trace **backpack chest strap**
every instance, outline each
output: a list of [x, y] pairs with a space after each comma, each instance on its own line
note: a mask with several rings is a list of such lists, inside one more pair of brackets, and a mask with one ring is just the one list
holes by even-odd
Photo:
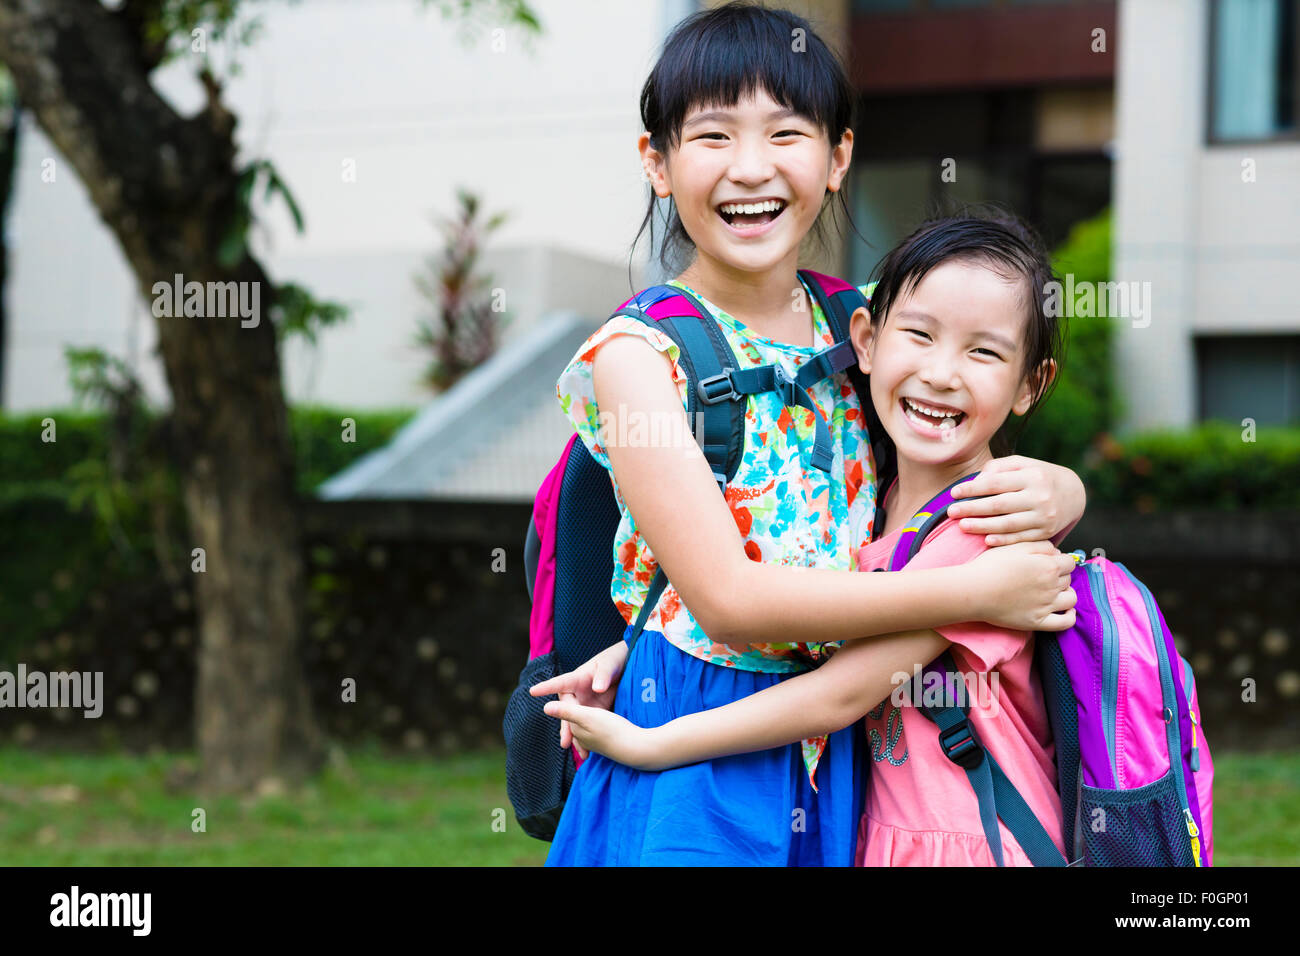
[[815, 419], [815, 437], [811, 460], [812, 466], [829, 473], [834, 460], [829, 427], [807, 391], [812, 384], [847, 368], [857, 360], [851, 341], [844, 340], [823, 350], [807, 361], [792, 379], [780, 365], [772, 364], [739, 370], [727, 367], [721, 373], [702, 380], [697, 384], [697, 396], [704, 405], [712, 405], [725, 401], [735, 401], [746, 395], [775, 391], [786, 406], [799, 406], [812, 411]]

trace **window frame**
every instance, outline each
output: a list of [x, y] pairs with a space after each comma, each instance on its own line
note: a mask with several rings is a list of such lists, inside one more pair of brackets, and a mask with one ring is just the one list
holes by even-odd
[[[1219, 67], [1216, 38], [1218, 15], [1222, 0], [1210, 0], [1206, 5], [1207, 20], [1205, 32], [1207, 69], [1205, 73], [1205, 144], [1210, 147], [1232, 147], [1275, 144], [1292, 145], [1300, 141], [1300, 3], [1292, 22], [1293, 66], [1292, 86], [1293, 107], [1297, 115], [1293, 129], [1272, 135], [1236, 138], [1220, 137], [1215, 130], [1215, 121], [1217, 101], [1216, 86], [1217, 72]], [[1297, 0], [1282, 0], [1294, 4]]]

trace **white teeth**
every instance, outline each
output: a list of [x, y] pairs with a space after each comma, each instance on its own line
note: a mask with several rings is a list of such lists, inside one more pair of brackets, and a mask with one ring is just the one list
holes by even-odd
[[935, 417], [943, 417], [946, 419], [952, 419], [963, 413], [959, 411], [942, 410], [916, 402], [908, 398], [902, 399], [909, 407], [918, 412]]
[[765, 211], [775, 212], [785, 207], [785, 202], [778, 200], [770, 200], [754, 204], [736, 204], [732, 203], [724, 204], [719, 207], [722, 212], [728, 214], [754, 214]]
[[949, 430], [955, 427], [955, 420], [950, 417], [942, 420], [939, 426], [940, 430]]

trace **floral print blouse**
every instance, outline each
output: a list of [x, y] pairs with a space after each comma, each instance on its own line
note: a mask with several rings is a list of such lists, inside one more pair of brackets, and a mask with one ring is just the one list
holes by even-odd
[[[846, 373], [840, 372], [813, 384], [808, 391], [829, 427], [834, 460], [829, 474], [811, 466], [816, 424], [811, 410], [785, 404], [774, 391], [746, 396], [744, 452], [737, 471], [724, 494], [751, 560], [796, 567], [854, 570], [858, 550], [871, 543], [876, 491], [874, 463], [858, 397]], [[660, 632], [670, 643], [689, 654], [716, 665], [763, 672], [800, 672], [822, 662], [840, 643], [778, 642], [755, 644], [740, 652], [706, 636], [669, 582], [644, 628]], [[678, 363], [680, 351], [667, 334], [630, 316], [615, 316], [584, 342], [557, 380], [557, 397], [582, 441], [601, 465], [610, 468], [602, 437], [592, 377], [592, 362], [598, 348], [615, 335], [638, 335], [672, 361], [672, 373], [685, 409], [687, 378]], [[835, 342], [826, 319], [813, 297], [803, 299], [811, 308], [816, 346], [794, 346], [761, 336], [676, 279], [666, 283], [690, 291], [712, 313], [741, 368], [776, 363], [793, 379], [803, 362]], [[613, 481], [621, 518], [613, 543], [614, 565], [610, 595], [627, 623], [636, 619], [658, 566]], [[802, 751], [811, 780], [825, 740], [804, 740]]]

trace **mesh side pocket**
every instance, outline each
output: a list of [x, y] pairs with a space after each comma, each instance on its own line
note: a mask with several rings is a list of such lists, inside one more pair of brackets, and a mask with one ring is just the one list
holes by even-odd
[[1036, 638], [1035, 659], [1038, 667], [1054, 743], [1058, 793], [1061, 799], [1064, 843], [1071, 861], [1082, 859], [1078, 790], [1080, 779], [1080, 756], [1077, 704], [1067, 666], [1055, 634], [1038, 634]]
[[506, 748], [506, 775], [507, 793], [521, 827], [529, 836], [548, 841], [553, 838], [576, 770], [571, 752], [559, 746], [559, 720], [545, 714], [542, 709], [547, 701], [555, 700], [557, 696], [533, 697], [527, 692], [532, 686], [559, 673], [555, 653], [532, 658], [521, 672], [520, 679], [506, 706], [503, 725]]
[[1160, 779], [1144, 787], [1131, 790], [1109, 790], [1082, 786], [1080, 827], [1083, 833], [1084, 863], [1088, 866], [1194, 866], [1194, 861], [1172, 769]]

